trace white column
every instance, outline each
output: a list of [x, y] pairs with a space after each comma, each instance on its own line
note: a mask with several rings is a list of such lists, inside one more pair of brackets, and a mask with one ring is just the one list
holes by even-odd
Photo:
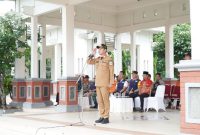
[[117, 76], [119, 73], [119, 71], [122, 71], [122, 56], [121, 41], [121, 34], [117, 34], [115, 41], [115, 45], [114, 56], [114, 72]]
[[165, 62], [166, 74], [166, 78], [174, 78], [174, 52], [173, 37], [173, 26], [171, 25], [166, 25], [165, 28]]
[[[25, 56], [24, 56], [19, 59], [15, 59], [15, 78], [18, 79], [25, 79]], [[24, 51], [24, 49], [19, 49], [19, 51]]]
[[38, 38], [37, 31], [38, 29], [37, 24], [38, 26], [38, 20], [37, 16], [32, 16], [31, 19], [31, 78], [38, 78], [38, 55], [37, 51], [38, 47]]
[[74, 76], [74, 43], [74, 7], [71, 5], [67, 6], [63, 6], [62, 9], [62, 42], [62, 50], [63, 68], [63, 77], [72, 76]]
[[[87, 56], [92, 53], [93, 48], [96, 48], [94, 47], [93, 46], [92, 40], [87, 40], [87, 55], [84, 59], [80, 59], [80, 65], [81, 65], [85, 66], [84, 65], [87, 59]], [[94, 66], [87, 65], [84, 73], [82, 74], [86, 74], [90, 76], [90, 80], [91, 79], [95, 76], [95, 70]], [[80, 72], [82, 72], [82, 68], [80, 68]], [[79, 66], [81, 67], [83, 66]]]
[[56, 73], [55, 68], [55, 52], [53, 48], [51, 52], [53, 54], [50, 56], [51, 62], [51, 78], [54, 79], [55, 77], [55, 71]]
[[46, 25], [44, 24], [42, 24], [42, 38], [41, 53], [41, 62], [40, 60], [41, 65], [40, 63], [41, 67], [40, 68], [42, 69], [40, 70], [41, 72], [40, 71], [41, 75], [40, 73], [41, 78], [46, 78]]
[[200, 8], [200, 1], [198, 0], [190, 0], [190, 13], [191, 29], [191, 50], [192, 60], [200, 59], [200, 52], [199, 54], [200, 46], [199, 39], [200, 21], [198, 17], [196, 16], [199, 16]]
[[16, 7], [15, 11], [17, 12], [20, 12], [20, 0], [16, 0], [15, 3], [15, 9]]
[[104, 33], [102, 30], [100, 34], [101, 34], [101, 44], [105, 44], [105, 40]]
[[136, 68], [137, 64], [136, 61], [137, 63], [136, 59], [137, 55], [136, 54], [137, 49], [136, 51], [136, 33], [134, 32], [130, 32], [131, 43], [130, 46], [131, 60], [131, 71], [136, 70], [137, 70], [137, 66]]
[[54, 57], [55, 60], [54, 66], [55, 76], [54, 81], [57, 81], [60, 77], [61, 79], [61, 55], [62, 57], [61, 52], [61, 46], [62, 45], [59, 44], [55, 45], [55, 50], [54, 48], [55, 54], [54, 52], [55, 56], [54, 54], [55, 58]]

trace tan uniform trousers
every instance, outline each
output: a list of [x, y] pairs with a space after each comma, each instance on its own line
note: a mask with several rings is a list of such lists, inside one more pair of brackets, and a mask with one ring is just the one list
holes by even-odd
[[109, 94], [108, 87], [101, 87], [97, 86], [96, 88], [97, 98], [98, 104], [100, 115], [100, 117], [105, 118], [109, 118], [110, 105]]

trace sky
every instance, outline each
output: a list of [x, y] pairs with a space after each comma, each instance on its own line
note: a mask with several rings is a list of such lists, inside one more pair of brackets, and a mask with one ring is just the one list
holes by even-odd
[[0, 1], [0, 16], [3, 16], [7, 11], [8, 13], [11, 9], [14, 10], [15, 10], [15, 2], [13, 1]]

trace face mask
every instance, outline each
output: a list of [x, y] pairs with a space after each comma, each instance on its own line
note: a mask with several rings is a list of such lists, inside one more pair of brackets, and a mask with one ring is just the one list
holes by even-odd
[[95, 58], [98, 58], [100, 56], [99, 53], [99, 49], [97, 49], [95, 54]]

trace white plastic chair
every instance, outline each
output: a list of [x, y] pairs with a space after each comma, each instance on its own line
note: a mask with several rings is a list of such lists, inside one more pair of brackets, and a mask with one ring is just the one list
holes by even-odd
[[165, 111], [166, 111], [165, 109], [164, 98], [165, 90], [165, 86], [163, 85], [159, 85], [157, 88], [156, 92], [155, 97], [148, 97], [147, 106], [147, 110], [148, 112], [149, 108], [153, 108], [158, 112], [159, 109], [161, 109]]
[[135, 106], [133, 107], [137, 108], [140, 108], [140, 97], [139, 96], [135, 98]]
[[87, 97], [78, 97], [78, 104], [82, 106], [84, 108], [82, 109], [89, 108], [90, 107], [89, 102], [89, 98]]

